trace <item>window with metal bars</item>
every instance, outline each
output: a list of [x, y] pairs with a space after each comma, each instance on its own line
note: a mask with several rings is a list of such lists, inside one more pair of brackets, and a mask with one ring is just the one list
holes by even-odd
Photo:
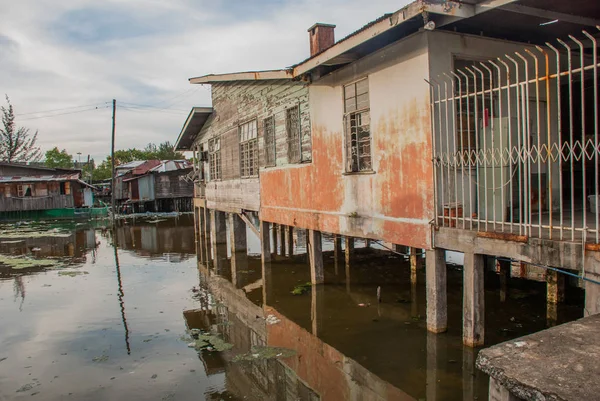
[[209, 168], [210, 180], [217, 180], [221, 179], [221, 155], [220, 151], [221, 149], [220, 145], [221, 145], [220, 137], [209, 140]]
[[275, 120], [273, 116], [263, 119], [264, 131], [265, 160], [265, 166], [276, 166], [276, 151], [275, 128]]
[[371, 143], [370, 120], [370, 108], [368, 84], [367, 77], [351, 84], [344, 86], [344, 107], [345, 111], [344, 118], [346, 150], [346, 171], [351, 172], [372, 171], [372, 156]]
[[301, 144], [300, 110], [298, 105], [286, 110], [286, 127], [288, 143], [288, 159], [289, 163], [298, 163], [302, 161]]
[[257, 131], [257, 120], [253, 120], [249, 122], [239, 126], [240, 144], [240, 172], [242, 177], [250, 177], [258, 175], [258, 154]]

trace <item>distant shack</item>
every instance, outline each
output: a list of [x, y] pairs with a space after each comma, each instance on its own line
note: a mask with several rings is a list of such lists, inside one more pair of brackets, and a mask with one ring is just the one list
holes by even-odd
[[115, 188], [117, 201], [119, 205], [119, 213], [165, 212], [191, 212], [192, 208], [194, 192], [194, 185], [192, 180], [189, 176], [193, 169], [192, 164], [185, 160], [170, 160], [164, 161], [154, 160], [136, 161], [118, 167]]
[[93, 214], [107, 214], [106, 208], [94, 209], [94, 188], [80, 179], [82, 173], [78, 170], [49, 168], [11, 163], [0, 163], [0, 219], [61, 218], [88, 217]]

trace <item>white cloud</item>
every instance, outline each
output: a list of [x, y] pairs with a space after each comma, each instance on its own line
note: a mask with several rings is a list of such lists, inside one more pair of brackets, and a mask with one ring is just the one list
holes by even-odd
[[[210, 73], [279, 68], [294, 64], [308, 57], [307, 27], [318, 21], [337, 24], [336, 36], [340, 38], [387, 12], [394, 12], [409, 1], [377, 0], [366, 4], [363, 0], [303, 0], [299, 1], [273, 0], [250, 1], [236, 0], [197, 1], [187, 0], [110, 0], [99, 3], [86, 0], [26, 0], [17, 2], [5, 1], [3, 5], [3, 22], [0, 26], [0, 91], [9, 95], [17, 114], [91, 104], [106, 106], [115, 97], [119, 105], [123, 102], [171, 107], [161, 111], [136, 111], [119, 108], [117, 112], [117, 148], [142, 147], [149, 142], [174, 141], [191, 106], [210, 104], [210, 92], [207, 87], [191, 90], [187, 78]], [[38, 143], [46, 150], [55, 146], [103, 160], [110, 150], [110, 109], [105, 108], [95, 111], [29, 120], [36, 115], [20, 116], [19, 124], [39, 131]]]

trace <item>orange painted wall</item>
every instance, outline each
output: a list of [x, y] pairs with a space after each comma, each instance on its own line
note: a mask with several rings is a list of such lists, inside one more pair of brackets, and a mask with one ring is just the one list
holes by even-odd
[[[434, 216], [429, 85], [423, 80], [428, 78], [429, 63], [427, 35], [419, 33], [377, 52], [317, 81], [309, 86], [309, 100], [311, 116], [313, 159], [312, 164], [289, 166], [262, 170], [260, 174], [261, 198], [261, 218], [266, 221], [345, 235], [377, 239], [422, 248], [431, 248], [430, 222]], [[344, 175], [343, 94], [343, 85], [367, 76], [369, 80], [372, 143], [374, 174]]]

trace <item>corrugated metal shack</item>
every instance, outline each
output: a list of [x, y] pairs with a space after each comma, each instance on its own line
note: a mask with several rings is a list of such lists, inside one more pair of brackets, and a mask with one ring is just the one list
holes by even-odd
[[0, 168], [0, 218], [12, 217], [16, 212], [26, 218], [26, 212], [92, 207], [94, 203], [92, 187], [80, 179], [81, 171], [64, 169], [55, 169], [17, 164], [1, 163]]
[[138, 213], [143, 212], [187, 212], [192, 211], [194, 188], [193, 180], [188, 177], [193, 168], [191, 163], [185, 160], [169, 160], [167, 161], [150, 161], [135, 168], [130, 173], [131, 177], [123, 179], [123, 184], [127, 185], [129, 197], [123, 205], [122, 211]]

